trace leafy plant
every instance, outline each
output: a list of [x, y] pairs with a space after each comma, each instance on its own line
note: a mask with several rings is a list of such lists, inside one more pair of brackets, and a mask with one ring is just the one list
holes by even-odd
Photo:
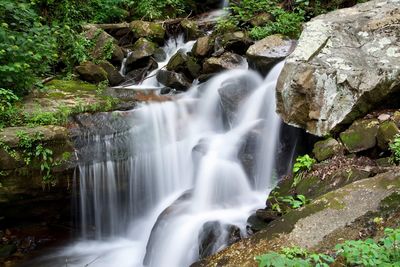
[[307, 154], [305, 154], [305, 155], [297, 157], [295, 163], [293, 167], [293, 171], [294, 177], [293, 176], [294, 181], [293, 182], [292, 187], [296, 187], [299, 183], [303, 177], [303, 172], [306, 171], [310, 171], [312, 167], [316, 162], [316, 160], [312, 158]]
[[389, 148], [392, 153], [392, 161], [395, 163], [399, 163], [400, 161], [400, 134], [397, 134], [392, 142], [389, 144]]
[[302, 248], [298, 247], [293, 247], [289, 248], [283, 248], [280, 253], [272, 252], [259, 256], [255, 258], [258, 262], [260, 267], [279, 267], [283, 266], [308, 267], [314, 266], [319, 267], [327, 267], [334, 262], [334, 258], [328, 255], [324, 254], [309, 253], [308, 251]]
[[304, 195], [288, 196], [280, 196], [280, 195], [277, 191], [273, 191], [269, 197], [268, 196], [268, 200], [272, 203], [271, 208], [273, 210], [279, 213], [287, 213], [285, 212], [289, 211], [284, 208], [286, 207], [290, 209], [297, 209], [309, 203], [309, 201]]
[[287, 204], [293, 209], [297, 209], [307, 204], [308, 202], [308, 201], [304, 195], [296, 195], [295, 197], [291, 196], [287, 196], [279, 197], [278, 199], [279, 201]]
[[352, 240], [336, 246], [337, 253], [345, 258], [347, 263], [353, 265], [360, 265], [368, 267], [371, 266], [398, 266], [400, 263], [400, 229], [393, 230], [395, 229], [386, 228], [385, 231], [385, 237], [377, 243], [373, 239], [361, 240], [356, 241]]

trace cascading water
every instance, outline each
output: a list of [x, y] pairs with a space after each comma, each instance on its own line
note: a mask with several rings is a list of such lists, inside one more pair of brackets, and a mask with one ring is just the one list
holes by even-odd
[[[275, 66], [264, 80], [256, 72], [249, 70], [234, 70], [221, 73], [205, 84], [194, 86], [187, 92], [176, 96], [173, 101], [145, 104], [131, 111], [114, 113], [112, 117], [117, 121], [122, 121], [125, 129], [117, 134], [92, 134], [87, 136], [85, 148], [91, 147], [91, 152], [78, 151], [81, 161], [79, 168], [80, 214], [83, 240], [55, 254], [47, 265], [44, 261], [40, 266], [66, 266], [84, 266], [89, 263], [101, 267], [116, 265], [120, 267], [161, 266], [181, 267], [185, 266], [224, 247], [231, 242], [232, 230], [238, 238], [246, 236], [246, 221], [252, 211], [263, 206], [269, 189], [273, 186], [273, 163], [280, 123], [279, 117], [275, 113], [275, 88], [277, 79], [284, 62]], [[232, 117], [221, 104], [224, 90], [228, 92], [233, 88], [243, 93], [243, 99]], [[242, 149], [253, 137], [256, 149], [250, 152], [254, 155], [253, 173], [249, 174], [241, 158]], [[218, 234], [215, 241], [205, 250], [203, 242], [206, 233], [211, 230]], [[89, 152], [93, 160], [88, 162], [85, 158]], [[176, 52], [176, 47], [167, 55]]]
[[[183, 52], [187, 52], [191, 50], [195, 42], [195, 41], [184, 42], [184, 37], [185, 36], [181, 35], [176, 38], [172, 38], [167, 41], [165, 45], [162, 49], [165, 54], [164, 60], [160, 60], [156, 63], [158, 64], [157, 68], [149, 73], [142, 83], [138, 84], [124, 86], [124, 88], [129, 89], [156, 89], [164, 87], [157, 81], [156, 75], [159, 70], [165, 67], [173, 55], [179, 50]], [[127, 59], [125, 58], [122, 63], [120, 71], [121, 75], [125, 75]], [[131, 54], [133, 52], [129, 52], [127, 58]]]

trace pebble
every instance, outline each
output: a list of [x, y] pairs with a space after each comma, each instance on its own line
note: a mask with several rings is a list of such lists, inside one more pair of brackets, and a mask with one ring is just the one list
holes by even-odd
[[380, 122], [389, 120], [390, 119], [390, 115], [388, 114], [380, 114], [378, 117], [378, 119]]

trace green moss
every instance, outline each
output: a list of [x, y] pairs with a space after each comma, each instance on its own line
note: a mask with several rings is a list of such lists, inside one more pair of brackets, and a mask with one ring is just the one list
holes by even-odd
[[399, 209], [400, 205], [400, 192], [395, 192], [381, 201], [380, 204], [380, 209], [383, 213], [383, 214], [392, 212], [394, 210]]
[[343, 143], [347, 149], [350, 153], [366, 150], [375, 146], [376, 144], [376, 137], [378, 129], [379, 122], [376, 120], [360, 120], [353, 123], [348, 130], [345, 131], [340, 134], [340, 138]]
[[66, 95], [64, 93], [60, 92], [49, 92], [47, 95], [47, 97], [54, 99], [63, 99]]
[[80, 91], [95, 92], [97, 88], [96, 85], [80, 81], [71, 80], [65, 81], [67, 80], [54, 80], [48, 83], [48, 88], [53, 90], [55, 89], [66, 92], [75, 92]]
[[396, 124], [392, 121], [384, 121], [379, 127], [378, 133], [377, 134], [378, 146], [382, 149], [388, 149], [388, 144], [392, 141], [394, 140], [395, 135], [399, 133], [400, 132]]
[[298, 210], [294, 210], [282, 216], [282, 219], [274, 221], [268, 225], [266, 229], [259, 232], [255, 235], [255, 239], [259, 241], [263, 239], [270, 239], [274, 237], [274, 235], [282, 233], [289, 233], [293, 230], [295, 225], [300, 219], [305, 218], [311, 215], [323, 210], [327, 207], [327, 203], [323, 201], [318, 201], [307, 205], [303, 208]]

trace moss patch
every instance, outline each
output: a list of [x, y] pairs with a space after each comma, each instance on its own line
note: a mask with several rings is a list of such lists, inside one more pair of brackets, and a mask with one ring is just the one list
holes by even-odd
[[51, 80], [47, 85], [50, 90], [58, 90], [66, 92], [71, 92], [73, 93], [78, 91], [95, 92], [97, 88], [97, 86], [93, 84], [87, 83], [82, 81], [68, 80], [69, 81], [63, 80]]

